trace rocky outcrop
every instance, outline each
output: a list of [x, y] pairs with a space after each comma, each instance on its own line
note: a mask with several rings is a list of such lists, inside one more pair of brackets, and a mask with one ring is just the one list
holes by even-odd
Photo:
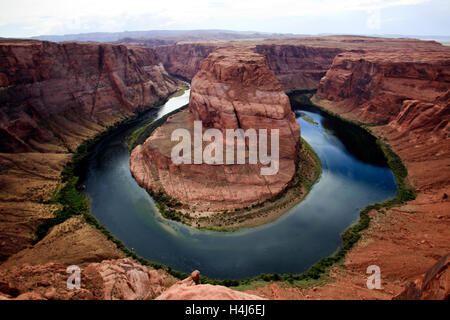
[[362, 240], [349, 253], [345, 262], [347, 272], [336, 277], [336, 283], [307, 294], [321, 297], [336, 297], [336, 293], [347, 298], [369, 297], [376, 298], [376, 294], [368, 293], [366, 287], [357, 295], [349, 290], [339, 289], [349, 287], [348, 283], [365, 276], [367, 266], [376, 265], [381, 268], [383, 279], [387, 279], [383, 285], [384, 299], [393, 297], [401, 293], [406, 282], [413, 281], [421, 274], [425, 273], [450, 250], [450, 240], [446, 233], [450, 219], [449, 203], [450, 171], [445, 169], [450, 166], [449, 111], [449, 83], [448, 79], [449, 47], [418, 43], [414, 50], [406, 47], [402, 50], [392, 50], [388, 46], [369, 53], [344, 53], [336, 58], [331, 69], [322, 80], [317, 94], [313, 101], [328, 110], [350, 120], [387, 123], [383, 125], [367, 127], [374, 135], [387, 142], [400, 157], [408, 170], [408, 182], [417, 192], [417, 198], [400, 206], [386, 209], [386, 213], [374, 210], [370, 213], [371, 221], [369, 228], [362, 235]]
[[[156, 130], [144, 143], [133, 150], [130, 159], [130, 165], [133, 176], [140, 185], [156, 193], [162, 192], [177, 200], [194, 211], [202, 212], [240, 208], [253, 205], [280, 194], [288, 185], [296, 171], [297, 154], [300, 143], [300, 133], [299, 126], [291, 109], [288, 97], [284, 94], [277, 80], [269, 68], [265, 57], [250, 51], [244, 51], [237, 49], [221, 49], [211, 54], [202, 63], [202, 68], [192, 81], [189, 110], [170, 117], [164, 125]], [[261, 164], [250, 164], [247, 159], [245, 164], [225, 164], [221, 165], [199, 164], [174, 164], [171, 159], [171, 149], [177, 143], [170, 140], [171, 134], [176, 128], [184, 128], [193, 132], [193, 120], [201, 120], [204, 128], [216, 128], [225, 132], [225, 129], [279, 129], [280, 148], [279, 171], [273, 175], [261, 175]]]
[[155, 47], [155, 51], [160, 61], [161, 61], [168, 72], [182, 77], [186, 79], [191, 80], [200, 69], [201, 62], [212, 52], [219, 48], [218, 44], [198, 43], [187, 43], [185, 44], [181, 44], [162, 46]]
[[342, 53], [336, 57], [331, 68], [320, 83], [315, 102], [324, 106], [337, 113], [354, 120], [372, 123], [387, 124], [383, 127], [374, 127], [372, 131], [386, 138], [406, 163], [417, 190], [446, 189], [450, 181], [450, 175], [443, 171], [436, 175], [429, 172], [448, 165], [450, 139], [449, 141], [450, 119], [450, 48], [442, 46], [419, 47], [415, 50], [406, 47], [402, 52], [383, 51], [379, 50], [368, 53]]
[[162, 271], [160, 272], [134, 263], [126, 259], [121, 260], [104, 261], [88, 265], [84, 271], [87, 276], [95, 276], [100, 275], [102, 283], [99, 287], [102, 293], [99, 299], [106, 300], [145, 300], [152, 299], [161, 294], [170, 284], [173, 279]]
[[200, 69], [201, 61], [206, 58], [208, 54], [219, 48], [229, 47], [242, 48], [246, 50], [251, 50], [266, 56], [271, 69], [282, 86], [283, 90], [305, 89], [309, 90], [318, 88], [320, 80], [330, 68], [335, 57], [342, 52], [360, 54], [367, 52], [377, 52], [381, 50], [399, 55], [406, 50], [410, 52], [417, 51], [427, 52], [431, 51], [442, 50], [442, 46], [434, 41], [421, 41], [413, 39], [392, 39], [356, 36], [327, 36], [325, 37], [313, 37], [256, 41], [216, 41], [183, 43], [156, 47], [155, 51], [167, 70], [171, 73], [179, 75], [190, 81]]
[[[176, 91], [178, 81], [168, 75], [152, 49], [128, 47], [122, 45], [65, 43], [58, 44], [49, 42], [18, 40], [1, 40], [0, 45], [0, 211], [2, 222], [0, 226], [0, 261], [4, 261], [13, 254], [32, 244], [37, 226], [51, 218], [56, 206], [43, 203], [51, 197], [60, 180], [60, 174], [65, 164], [82, 141], [91, 138], [111, 125], [136, 113], [152, 107], [156, 103]], [[60, 243], [68, 247], [77, 247], [71, 242], [91, 237], [91, 242], [103, 247], [103, 242], [94, 242], [100, 239], [107, 239], [102, 235], [92, 236], [97, 233], [83, 232], [91, 229], [85, 227], [79, 233], [81, 238], [67, 242], [65, 237]], [[84, 253], [80, 251], [75, 255], [80, 259], [92, 259], [92, 254], [86, 247]], [[108, 258], [109, 251], [97, 256], [98, 260]], [[43, 249], [43, 258], [49, 252]], [[110, 258], [116, 258], [114, 253]]]
[[295, 158], [300, 136], [299, 131], [299, 126], [291, 109], [288, 97], [283, 92], [281, 86], [274, 75], [268, 67], [267, 60], [264, 56], [237, 48], [219, 50], [211, 54], [202, 63], [202, 67], [192, 81], [192, 86], [189, 104], [189, 109], [195, 120], [201, 120], [204, 126], [222, 129], [267, 129], [276, 128], [280, 130], [281, 145], [286, 144], [287, 151], [285, 155]]
[[191, 80], [200, 69], [201, 63], [210, 53], [220, 48], [229, 47], [242, 48], [245, 50], [252, 50], [267, 57], [270, 67], [285, 91], [295, 89], [316, 89], [321, 79], [329, 68], [335, 56], [343, 50], [339, 48], [317, 47], [311, 47], [303, 45], [291, 44], [260, 44], [254, 45], [246, 43], [206, 42], [208, 43], [190, 43], [159, 46], [155, 48], [159, 59], [170, 73], [178, 75]]
[[399, 113], [396, 118], [392, 120], [389, 126], [403, 133], [412, 131], [416, 134], [420, 134], [427, 133], [431, 135], [435, 135], [445, 139], [448, 138], [448, 134], [450, 131], [450, 89], [432, 102], [424, 102], [420, 100], [404, 100]]
[[178, 282], [162, 294], [155, 299], [158, 300], [263, 300], [261, 297], [243, 292], [233, 290], [223, 286], [204, 284], [200, 284], [199, 275], [200, 275], [199, 271], [193, 271], [190, 277]]
[[[26, 264], [8, 270], [0, 274], [0, 300], [150, 300], [154, 299], [161, 300], [261, 300], [259, 296], [233, 290], [226, 287], [206, 284], [200, 284], [199, 272], [195, 271], [186, 279], [179, 281], [162, 270], [157, 270], [140, 265], [128, 259], [119, 259], [115, 260], [105, 260], [98, 263], [93, 263], [80, 267], [80, 288], [68, 288], [67, 281], [71, 273], [67, 273], [67, 265], [52, 263], [33, 265]], [[69, 281], [72, 285], [75, 281]]]
[[100, 129], [136, 112], [149, 108], [157, 101], [163, 99], [176, 90], [176, 81], [167, 74], [162, 65], [157, 60], [155, 53], [149, 48], [129, 48], [120, 45], [98, 44], [56, 43], [33, 41], [0, 41], [0, 152], [27, 152], [31, 151], [48, 152], [59, 152], [74, 149], [78, 142]]
[[412, 281], [405, 289], [405, 290], [394, 298], [396, 300], [450, 300], [450, 253], [449, 253], [436, 263], [421, 279], [417, 279], [414, 283]]
[[[95, 227], [86, 223], [81, 216], [75, 216], [52, 228], [48, 234], [40, 241], [32, 246], [25, 242], [25, 248], [10, 256], [6, 261], [1, 264], [0, 268], [8, 269], [25, 264], [34, 265], [41, 264], [45, 264], [49, 262], [56, 262], [67, 265], [81, 265], [87, 262], [92, 262], [110, 259], [118, 259], [126, 256], [114, 243], [110, 241]], [[15, 237], [10, 236], [9, 243], [18, 238], [20, 239], [20, 234]], [[7, 226], [13, 225], [8, 221]], [[7, 253], [6, 248], [2, 248]], [[34, 236], [31, 233], [30, 237]]]
[[271, 69], [274, 73], [285, 91], [297, 89], [304, 89], [309, 90], [318, 88], [320, 79], [322, 78], [330, 67], [335, 56], [343, 50], [339, 48], [317, 47], [310, 47], [306, 45], [280, 44], [264, 44], [255, 46], [255, 51], [266, 56]]
[[0, 276], [0, 299], [31, 300], [149, 300], [161, 295], [164, 291], [175, 283], [176, 279], [161, 270], [156, 270], [142, 266], [128, 259], [120, 259], [118, 260], [105, 260], [99, 263], [92, 263], [80, 268], [80, 289], [72, 289], [67, 287], [67, 279], [71, 276], [67, 272], [67, 265], [56, 263], [50, 263], [38, 265], [22, 265], [3, 272]]
[[420, 52], [409, 51], [396, 53], [388, 52], [381, 52], [358, 53], [348, 52], [340, 54], [335, 58], [330, 69], [322, 79], [317, 93], [319, 97], [332, 101], [335, 105], [344, 111], [350, 112], [359, 119], [365, 122], [386, 124], [397, 117], [402, 109], [403, 103], [405, 108], [409, 104], [404, 100], [417, 100], [427, 103], [432, 103], [450, 88], [450, 50], [442, 48], [441, 51], [432, 52], [428, 51]]

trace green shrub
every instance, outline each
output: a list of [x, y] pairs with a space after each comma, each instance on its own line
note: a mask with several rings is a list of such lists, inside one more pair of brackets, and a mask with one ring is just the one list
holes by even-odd
[[[53, 226], [58, 225], [74, 215], [83, 215], [86, 222], [94, 226], [98, 229], [121, 250], [128, 256], [142, 264], [150, 266], [156, 269], [164, 269], [170, 274], [179, 279], [186, 278], [188, 274], [177, 271], [163, 265], [151, 262], [139, 256], [124, 245], [121, 241], [117, 239], [89, 213], [89, 201], [78, 191], [78, 182], [85, 170], [86, 160], [93, 147], [100, 139], [119, 126], [127, 121], [118, 123], [96, 137], [85, 142], [78, 147], [71, 160], [66, 165], [61, 174], [62, 180], [65, 184], [53, 197], [48, 203], [56, 203], [61, 204], [62, 208], [56, 211], [53, 218], [38, 226], [36, 233], [36, 242], [43, 238]], [[292, 284], [297, 281], [321, 278], [333, 264], [342, 260], [346, 254], [361, 237], [360, 232], [368, 227], [370, 222], [369, 212], [398, 205], [416, 198], [416, 191], [407, 185], [406, 180], [408, 175], [407, 170], [399, 156], [385, 143], [380, 139], [376, 140], [382, 150], [389, 166], [395, 176], [398, 186], [397, 197], [382, 203], [372, 204], [360, 211], [360, 218], [358, 222], [346, 230], [342, 235], [343, 244], [339, 250], [334, 256], [323, 258], [302, 274], [262, 274], [252, 279], [236, 280], [227, 279], [221, 280], [200, 276], [201, 283], [207, 283], [215, 285], [235, 286], [249, 284], [254, 281], [285, 281]], [[149, 191], [162, 215], [175, 220], [183, 215], [179, 212], [169, 208], [183, 205], [177, 201], [162, 193], [155, 194]], [[140, 129], [133, 139], [133, 143], [129, 142], [130, 149], [145, 140], [157, 126], [161, 125], [171, 114], [169, 114], [150, 125]], [[309, 153], [317, 158], [316, 161], [320, 161], [311, 147], [303, 140], [303, 144]], [[301, 101], [317, 107], [310, 103], [309, 97]], [[306, 94], [312, 94], [308, 90]], [[327, 111], [319, 107], [323, 112]], [[254, 206], [263, 205], [263, 203]]]

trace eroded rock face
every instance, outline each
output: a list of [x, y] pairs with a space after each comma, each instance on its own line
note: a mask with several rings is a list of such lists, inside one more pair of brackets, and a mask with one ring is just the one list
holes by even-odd
[[284, 90], [305, 89], [309, 90], [316, 89], [319, 85], [320, 80], [325, 74], [329, 68], [335, 56], [343, 50], [339, 48], [317, 47], [310, 47], [306, 45], [282, 44], [263, 44], [255, 46], [255, 51], [266, 56], [271, 69], [274, 73], [282, 86]]
[[450, 51], [442, 47], [441, 51], [412, 51], [405, 49], [405, 52], [378, 52], [360, 53], [348, 52], [340, 54], [335, 58], [330, 69], [322, 79], [318, 91], [318, 96], [331, 101], [344, 111], [350, 112], [359, 119], [365, 122], [374, 123], [387, 123], [396, 118], [406, 100], [418, 100], [425, 103], [433, 103], [450, 88]]
[[[449, 136], [450, 108], [448, 72], [449, 48], [442, 46], [427, 48], [418, 45], [416, 49], [391, 50], [388, 46], [370, 54], [344, 54], [335, 58], [334, 66], [322, 80], [318, 95], [334, 99], [333, 101], [321, 99], [312, 99], [315, 103], [345, 118], [358, 121], [387, 123], [383, 125], [371, 127], [370, 132], [386, 141], [401, 158], [408, 170], [408, 183], [412, 185], [417, 192], [417, 198], [398, 207], [389, 209], [385, 215], [375, 211], [371, 213], [372, 221], [367, 231], [363, 233], [363, 241], [351, 250], [345, 263], [348, 271], [363, 276], [368, 265], [379, 265], [382, 271], [384, 279], [395, 279], [413, 281], [417, 279], [417, 275], [426, 273], [439, 259], [450, 251], [450, 239], [444, 231], [448, 229], [450, 216], [449, 205], [450, 171], [445, 169], [450, 166], [450, 141]], [[395, 288], [395, 281], [388, 280], [386, 286], [393, 288], [388, 291], [392, 298], [404, 290]], [[343, 276], [333, 285], [343, 289], [350, 276]], [[324, 291], [324, 295], [335, 294], [336, 288], [329, 286]], [[447, 271], [435, 275], [434, 285], [438, 284], [439, 274], [445, 279]], [[421, 284], [412, 285], [410, 295], [421, 288]], [[357, 297], [354, 293], [346, 292], [347, 297]], [[364, 77], [366, 73], [371, 77]]]
[[[265, 57], [250, 51], [232, 48], [219, 50], [211, 54], [202, 63], [202, 68], [192, 81], [189, 111], [183, 111], [169, 118], [165, 124], [154, 132], [143, 145], [136, 147], [131, 154], [130, 165], [133, 176], [140, 185], [156, 193], [163, 192], [195, 211], [203, 211], [241, 208], [260, 202], [277, 195], [285, 189], [295, 173], [298, 149], [300, 144], [300, 133], [299, 126], [291, 109], [288, 98], [281, 89], [280, 85], [268, 66]], [[185, 128], [192, 131], [194, 120], [202, 120], [204, 128], [233, 129], [280, 129], [280, 157], [278, 174], [261, 176], [261, 164], [233, 164], [229, 165], [187, 164], [175, 165], [171, 159], [171, 148], [178, 143], [170, 141], [171, 133], [178, 128]]]
[[201, 120], [206, 127], [225, 129], [266, 129], [275, 128], [280, 130], [280, 144], [286, 152], [286, 157], [290, 157], [295, 159], [300, 137], [299, 126], [291, 109], [288, 97], [282, 90], [281, 86], [268, 66], [267, 59], [262, 55], [236, 48], [219, 50], [211, 54], [202, 63], [202, 67], [192, 81], [192, 87], [189, 105], [189, 109], [195, 120]]
[[158, 62], [155, 53], [149, 48], [134, 48], [121, 45], [98, 44], [56, 43], [33, 41], [0, 41], [0, 152], [63, 151], [67, 148], [75, 148], [77, 142], [103, 127], [111, 124], [135, 112], [151, 107], [157, 101], [166, 97], [176, 90], [176, 81], [167, 74], [162, 64]]
[[[381, 50], [365, 53], [342, 53], [336, 57], [331, 68], [321, 81], [317, 94], [317, 103], [323, 103], [334, 112], [354, 120], [372, 123], [387, 124], [383, 127], [373, 127], [372, 131], [386, 138], [406, 164], [415, 186], [419, 191], [428, 190], [446, 193], [450, 182], [450, 172], [439, 169], [447, 166], [450, 155], [450, 142], [449, 138], [450, 122], [450, 48], [443, 46], [428, 47], [426, 42], [423, 47], [418, 46], [416, 50], [407, 47], [400, 51]], [[439, 171], [439, 174], [433, 174], [434, 171]]]
[[66, 273], [66, 265], [55, 263], [51, 263], [36, 265], [23, 265], [4, 271], [0, 275], [0, 300], [149, 300], [153, 299], [164, 300], [262, 300], [259, 296], [233, 290], [226, 287], [206, 284], [200, 284], [198, 271], [194, 271], [191, 276], [183, 280], [179, 281], [162, 270], [156, 270], [138, 264], [128, 259], [119, 259], [117, 260], [105, 260], [99, 263], [92, 263], [80, 268], [81, 274], [81, 289], [67, 289], [67, 280], [70, 274]]
[[200, 69], [201, 63], [209, 54], [216, 50], [219, 46], [215, 44], [193, 43], [188, 43], [186, 44], [181, 44], [161, 46], [155, 48], [155, 51], [159, 59], [169, 73], [178, 75], [190, 80], [191, 80]]
[[190, 277], [178, 282], [162, 294], [155, 299], [158, 300], [264, 300], [260, 297], [259, 296], [242, 292], [233, 290], [223, 286], [206, 284], [199, 284], [199, 271], [194, 271]]
[[99, 274], [103, 283], [100, 287], [103, 295], [100, 299], [107, 300], [148, 300], [154, 298], [162, 293], [170, 282], [166, 284], [165, 278], [171, 278], [163, 273], [137, 264], [127, 259], [121, 260], [114, 260], [91, 264], [85, 268], [84, 273], [94, 275]]
[[421, 279], [417, 279], [414, 283], [410, 283], [403, 292], [393, 298], [399, 300], [446, 300], [450, 299], [450, 253], [449, 253], [436, 263]]
[[161, 270], [156, 270], [139, 265], [128, 259], [120, 259], [116, 260], [105, 260], [99, 263], [93, 263], [81, 268], [81, 289], [67, 289], [67, 280], [70, 275], [66, 271], [67, 265], [51, 263], [36, 265], [21, 265], [1, 272], [0, 277], [0, 299], [35, 300], [145, 300], [154, 299], [175, 283], [176, 279]]
[[255, 45], [243, 43], [210, 42], [206, 43], [190, 43], [161, 46], [154, 48], [159, 60], [162, 61], [168, 72], [178, 75], [190, 80], [193, 78], [200, 69], [202, 61], [211, 53], [220, 48], [235, 46], [261, 54], [266, 56], [268, 63], [284, 90], [301, 89], [316, 89], [321, 79], [329, 68], [335, 56], [344, 50], [340, 48], [328, 47], [311, 47], [306, 45], [286, 42], [267, 44], [262, 42]]
[[[68, 152], [76, 150], [82, 141], [93, 137], [108, 126], [137, 112], [152, 107], [156, 101], [164, 99], [176, 90], [178, 81], [168, 75], [152, 49], [103, 44], [56, 43], [24, 40], [1, 40], [0, 45], [0, 208], [2, 219], [0, 226], [0, 261], [25, 248], [34, 240], [37, 226], [52, 217], [53, 205], [44, 204], [60, 181], [60, 172], [73, 155]], [[106, 258], [103, 254], [98, 260]]]
[[401, 132], [412, 131], [417, 134], [427, 133], [431, 135], [435, 135], [445, 139], [450, 131], [450, 89], [430, 103], [417, 100], [404, 100], [401, 107], [401, 110], [397, 116], [389, 125]]
[[443, 46], [433, 41], [423, 41], [412, 39], [394, 39], [358, 36], [325, 36], [323, 37], [314, 37], [283, 39], [270, 39], [259, 41], [242, 41], [236, 42], [216, 41], [183, 43], [156, 47], [155, 51], [167, 70], [171, 73], [182, 76], [190, 80], [200, 70], [201, 62], [212, 52], [220, 48], [231, 47], [238, 47], [265, 55], [272, 70], [285, 91], [296, 89], [318, 89], [320, 80], [330, 68], [335, 57], [340, 53], [348, 52], [359, 54], [382, 51], [397, 54], [407, 51], [420, 51], [425, 53], [439, 51]]

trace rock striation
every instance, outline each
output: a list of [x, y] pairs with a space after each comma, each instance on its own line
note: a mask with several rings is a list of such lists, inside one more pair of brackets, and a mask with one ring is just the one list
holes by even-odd
[[0, 152], [28, 152], [32, 151], [45, 152], [62, 152], [68, 148], [73, 150], [77, 143], [101, 126], [107, 126], [136, 112], [145, 110], [175, 91], [177, 86], [177, 81], [169, 76], [153, 51], [147, 48], [105, 44], [52, 43], [36, 41], [6, 40], [0, 42]]
[[[249, 206], [273, 197], [279, 194], [286, 188], [296, 172], [297, 155], [300, 144], [300, 128], [290, 107], [289, 100], [269, 67], [265, 57], [251, 51], [229, 48], [213, 52], [202, 63], [202, 67], [192, 81], [189, 109], [170, 117], [164, 125], [156, 130], [144, 143], [133, 150], [130, 159], [131, 172], [140, 185], [155, 193], [164, 193], [195, 211], [227, 210]], [[178, 128], [185, 128], [192, 131], [194, 120], [201, 120], [204, 128], [231, 129], [279, 129], [280, 153], [278, 173], [273, 175], [261, 175], [261, 164], [222, 164], [218, 165], [202, 164], [174, 164], [171, 159], [171, 149], [177, 143], [170, 141], [171, 133]]]
[[156, 298], [156, 300], [264, 300], [260, 296], [233, 290], [223, 286], [206, 284], [200, 284], [199, 277], [200, 273], [197, 271], [192, 272], [191, 276], [175, 284], [166, 291]]
[[[178, 82], [167, 73], [152, 49], [119, 45], [88, 43], [57, 43], [23, 40], [0, 40], [0, 210], [2, 217], [0, 228], [0, 261], [6, 260], [9, 256], [29, 246], [34, 239], [37, 226], [51, 217], [55, 207], [44, 203], [51, 195], [60, 181], [60, 174], [65, 164], [82, 141], [89, 139], [117, 122], [154, 106], [155, 102], [162, 100], [177, 90]], [[91, 254], [84, 253], [85, 259]]]
[[161, 300], [263, 300], [259, 296], [233, 290], [226, 287], [206, 284], [200, 284], [199, 272], [195, 271], [186, 279], [179, 281], [162, 270], [156, 270], [136, 263], [129, 259], [118, 259], [114, 260], [106, 260], [96, 263], [91, 263], [80, 267], [80, 289], [67, 289], [67, 280], [70, 274], [66, 273], [67, 265], [56, 263], [33, 265], [25, 264], [8, 270], [0, 274], [0, 300], [150, 300], [154, 299]]
[[335, 56], [344, 50], [340, 48], [330, 47], [312, 47], [300, 44], [283, 43], [277, 43], [265, 44], [263, 41], [255, 45], [244, 42], [239, 43], [215, 42], [199, 42], [195, 43], [186, 43], [160, 46], [153, 48], [169, 73], [178, 75], [189, 80], [193, 78], [200, 69], [201, 63], [211, 53], [220, 48], [235, 47], [251, 50], [266, 57], [270, 67], [285, 91], [296, 89], [317, 89], [319, 82], [331, 65]]
[[158, 58], [163, 64], [166, 69], [169, 73], [178, 75], [186, 79], [191, 80], [200, 69], [201, 63], [208, 55], [219, 48], [219, 44], [209, 43], [186, 43], [184, 44], [179, 44], [159, 46], [154, 49]]
[[0, 278], [0, 299], [31, 300], [148, 300], [156, 298], [175, 283], [176, 279], [165, 272], [140, 265], [128, 259], [119, 259], [115, 260], [105, 260], [98, 263], [91, 263], [80, 267], [80, 289], [68, 289], [66, 283], [70, 274], [66, 273], [67, 264], [53, 263], [33, 265], [27, 264], [15, 267], [1, 273]]
[[[334, 296], [340, 291], [340, 296], [356, 296], [352, 293], [335, 289], [345, 287], [355, 274], [360, 277], [364, 274], [368, 265], [378, 265], [383, 271], [384, 278], [414, 281], [418, 275], [426, 273], [433, 265], [450, 251], [450, 240], [445, 231], [449, 226], [450, 213], [449, 209], [450, 173], [447, 169], [450, 165], [450, 126], [450, 96], [449, 67], [450, 48], [429, 43], [419, 44], [414, 49], [406, 47], [401, 50], [393, 50], [388, 46], [364, 53], [344, 53], [336, 57], [331, 68], [321, 81], [319, 89], [313, 102], [334, 113], [351, 120], [377, 123], [381, 125], [368, 127], [373, 134], [387, 142], [400, 157], [408, 170], [408, 182], [417, 192], [417, 198], [398, 207], [387, 209], [384, 215], [375, 210], [370, 214], [372, 221], [368, 230], [363, 233], [363, 241], [353, 248], [345, 262], [349, 274], [337, 278], [336, 286], [328, 286], [323, 289], [322, 296]], [[394, 281], [387, 281], [386, 286], [392, 298], [400, 293]]]
[[271, 69], [274, 73], [285, 91], [298, 89], [309, 90], [316, 89], [319, 85], [320, 80], [325, 74], [330, 67], [334, 58], [338, 53], [342, 52], [342, 48], [324, 47], [313, 47], [305, 45], [285, 44], [261, 44], [255, 46], [255, 52], [265, 55], [269, 63]]
[[338, 107], [347, 112], [351, 112], [359, 119], [365, 122], [386, 124], [397, 117], [402, 109], [408, 108], [411, 103], [406, 100], [418, 100], [425, 103], [433, 103], [450, 88], [450, 59], [448, 50], [440, 52], [400, 52], [396, 53], [386, 52], [378, 52], [360, 53], [348, 52], [340, 54], [335, 58], [330, 69], [321, 80], [317, 96], [331, 101]]
[[365, 53], [382, 52], [398, 56], [400, 60], [403, 52], [422, 52], [422, 57], [426, 56], [428, 52], [434, 54], [443, 49], [441, 45], [433, 41], [422, 41], [414, 39], [393, 39], [357, 36], [326, 36], [322, 37], [314, 37], [283, 39], [270, 39], [258, 41], [201, 41], [161, 46], [153, 48], [169, 73], [180, 75], [190, 81], [200, 69], [201, 63], [210, 53], [220, 48], [230, 47], [241, 48], [245, 50], [251, 50], [266, 57], [270, 67], [285, 91], [292, 90], [312, 90], [318, 88], [321, 79], [330, 68], [335, 57], [341, 53], [352, 53], [356, 55]]
[[337, 56], [332, 66], [320, 83], [315, 102], [322, 104], [335, 112], [351, 119], [370, 123], [385, 124], [385, 126], [373, 127], [372, 131], [386, 138], [406, 163], [416, 188], [420, 190], [433, 190], [441, 189], [445, 193], [450, 182], [450, 174], [441, 171], [437, 176], [429, 172], [447, 166], [450, 155], [450, 142], [449, 137], [450, 121], [450, 48], [442, 46], [435, 48], [425, 48], [414, 50], [406, 49], [401, 53], [381, 50], [368, 53], [344, 53]]

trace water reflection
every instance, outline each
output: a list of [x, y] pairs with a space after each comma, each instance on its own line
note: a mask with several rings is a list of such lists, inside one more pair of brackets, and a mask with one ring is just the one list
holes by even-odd
[[[148, 193], [135, 182], [129, 170], [129, 152], [125, 142], [130, 133], [155, 118], [156, 114], [145, 117], [129, 128], [104, 139], [96, 148], [90, 161], [85, 183], [87, 193], [91, 200], [91, 213], [128, 247], [133, 247], [138, 254], [152, 261], [162, 263], [180, 271], [189, 272], [197, 268], [204, 275], [214, 278], [233, 278], [237, 279], [256, 276], [261, 273], [296, 273], [304, 271], [322, 257], [332, 254], [341, 244], [340, 234], [358, 218], [359, 210], [371, 203], [387, 200], [395, 195], [396, 187], [393, 175], [380, 161], [373, 161], [375, 142], [358, 133], [346, 132], [347, 124], [336, 122], [317, 110], [307, 108], [300, 110], [312, 120], [315, 124], [298, 117], [303, 138], [315, 149], [323, 164], [323, 174], [306, 199], [274, 222], [259, 227], [233, 232], [218, 232], [198, 230], [161, 217]], [[160, 111], [158, 117], [186, 104], [190, 98], [188, 94], [170, 100]]]

